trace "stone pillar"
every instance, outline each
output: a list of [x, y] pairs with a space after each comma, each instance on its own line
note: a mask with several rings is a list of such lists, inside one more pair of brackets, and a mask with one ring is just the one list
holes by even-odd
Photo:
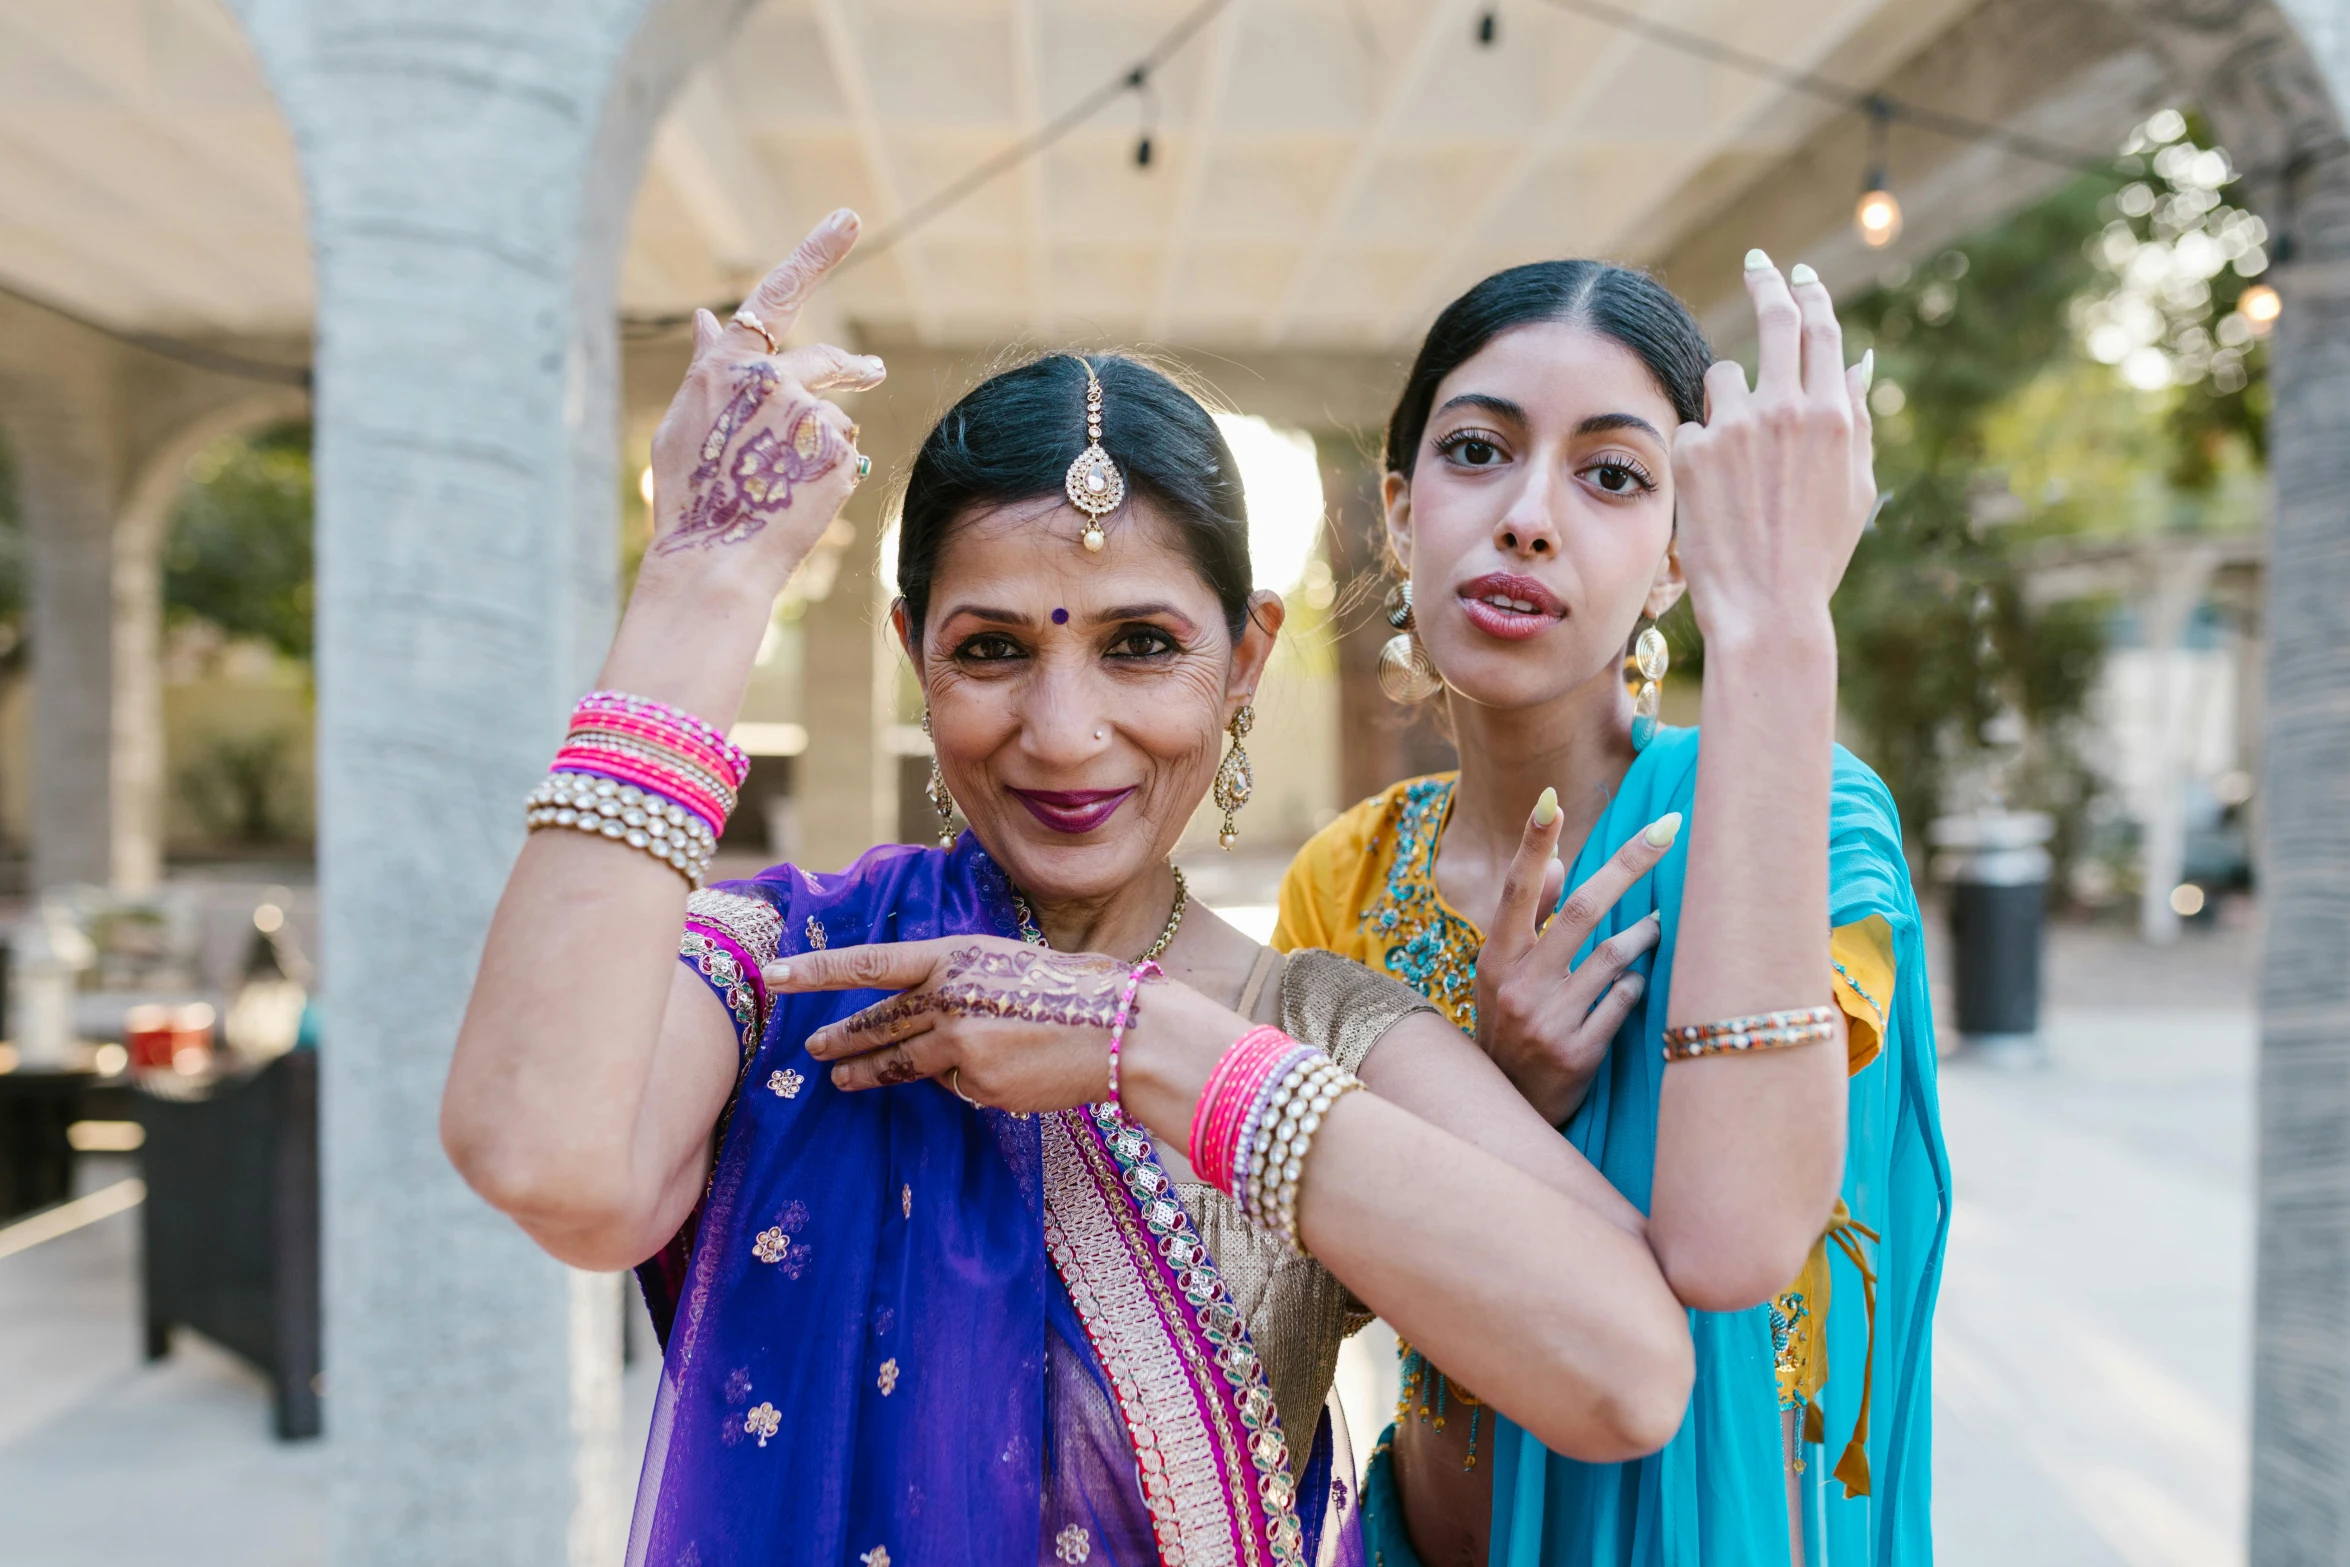
[[799, 863], [813, 870], [841, 870], [872, 845], [898, 839], [895, 763], [885, 744], [898, 653], [885, 641], [877, 561], [881, 508], [862, 496], [842, 517], [856, 532], [844, 547], [828, 594], [807, 605], [802, 622], [802, 713], [809, 740], [795, 773]]
[[304, 404], [296, 366], [275, 383], [225, 377], [159, 359], [49, 310], [17, 300], [0, 300], [0, 425], [16, 457], [30, 567], [30, 645], [33, 691], [30, 804], [33, 885], [93, 883], [134, 895], [152, 890], [161, 875], [165, 768], [161, 679], [161, 550], [171, 515], [184, 491], [186, 460], [207, 443], [245, 428], [298, 415]]
[[1331, 564], [1338, 592], [1335, 624], [1339, 671], [1341, 761], [1339, 785], [1342, 810], [1401, 779], [1455, 766], [1456, 755], [1435, 721], [1433, 702], [1413, 709], [1400, 708], [1386, 697], [1377, 680], [1380, 651], [1394, 632], [1384, 617], [1384, 602], [1392, 580], [1385, 570], [1387, 550], [1375, 437], [1354, 432], [1322, 432], [1314, 437], [1322, 466], [1325, 501], [1332, 518]]
[[2245, 178], [2241, 197], [2269, 222], [2283, 311], [2273, 335], [2269, 461], [2275, 491], [2270, 550], [2262, 874], [2266, 910], [2258, 1116], [2258, 1223], [2249, 1558], [2254, 1567], [2350, 1561], [2350, 900], [2350, 592], [2350, 163], [2341, 156], [2350, 84], [2350, 6], [2339, 0], [2211, 6], [2198, 0], [2114, 0], [2174, 62], [2189, 100], [2204, 110]]
[[796, 775], [801, 862], [813, 870], [840, 870], [872, 845], [899, 840], [898, 758], [889, 743], [903, 658], [887, 625], [887, 601], [879, 556], [884, 532], [893, 520], [904, 474], [935, 416], [946, 406], [932, 375], [892, 353], [888, 345], [858, 344], [859, 350], [879, 353], [892, 366], [892, 378], [875, 391], [841, 400], [859, 425], [859, 448], [875, 462], [875, 474], [845, 508], [842, 520], [856, 531], [842, 549], [829, 594], [807, 606], [802, 625], [803, 712], [809, 738]]
[[437, 1101], [488, 916], [524, 831], [517, 802], [543, 768], [610, 632], [617, 550], [614, 272], [653, 121], [690, 67], [734, 25], [748, 0], [583, 0], [554, 14], [525, 0], [239, 0], [238, 9], [292, 124], [302, 160], [318, 279], [317, 425], [320, 873], [326, 1034], [322, 1107], [331, 1562], [355, 1564], [583, 1564], [618, 1560], [627, 1501], [618, 1446], [618, 1284], [560, 1267], [463, 1187], [438, 1146]]
[[[64, 318], [19, 305], [6, 313], [7, 368], [0, 375], [0, 414], [14, 454], [28, 554], [32, 709], [30, 844], [34, 887], [112, 882], [116, 871], [115, 736], [135, 724], [135, 713], [116, 714], [116, 525], [125, 489], [122, 398], [115, 347]], [[133, 842], [125, 858], [149, 862]]]

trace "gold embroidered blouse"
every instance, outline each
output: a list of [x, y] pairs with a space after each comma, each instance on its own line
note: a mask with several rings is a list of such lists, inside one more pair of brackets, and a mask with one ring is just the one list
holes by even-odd
[[[1211, 1253], [1259, 1351], [1289, 1442], [1292, 1473], [1301, 1476], [1311, 1451], [1313, 1428], [1331, 1388], [1341, 1343], [1372, 1316], [1342, 1283], [1311, 1257], [1294, 1255], [1278, 1237], [1247, 1222], [1231, 1197], [1192, 1178], [1185, 1168], [1176, 1180], [1180, 1197]], [[1242, 998], [1241, 1012], [1325, 1051], [1348, 1070], [1355, 1070], [1389, 1029], [1411, 1012], [1431, 1010], [1420, 995], [1390, 979], [1328, 952], [1304, 951], [1285, 958], [1268, 949]]]

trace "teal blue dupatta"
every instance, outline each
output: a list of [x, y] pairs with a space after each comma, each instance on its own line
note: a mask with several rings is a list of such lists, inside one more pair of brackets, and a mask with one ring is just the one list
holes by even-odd
[[[1932, 1317], [1948, 1225], [1949, 1177], [1938, 1117], [1933, 1026], [1919, 919], [1890, 794], [1865, 764], [1838, 748], [1832, 794], [1830, 897], [1833, 927], [1881, 915], [1892, 929], [1897, 978], [1882, 1052], [1849, 1082], [1848, 1160], [1841, 1194], [1855, 1219], [1874, 1231], [1877, 1317], [1868, 1455], [1872, 1494], [1848, 1499], [1830, 1473], [1859, 1413], [1868, 1333], [1860, 1278], [1839, 1254], [1827, 1332], [1826, 1444], [1806, 1447], [1803, 1485], [1806, 1553], [1811, 1563], [1916, 1567], [1930, 1562], [1930, 1378]], [[1690, 1315], [1697, 1364], [1692, 1402], [1679, 1432], [1661, 1452], [1631, 1463], [1587, 1464], [1551, 1454], [1512, 1422], [1499, 1420], [1495, 1448], [1491, 1567], [1787, 1567], [1789, 1536], [1770, 1308]], [[1566, 1135], [1636, 1206], [1649, 1207], [1663, 1063], [1660, 1052], [1686, 865], [1686, 834], [1651, 875], [1637, 882], [1591, 939], [1596, 942], [1659, 910], [1663, 921], [1646, 1000], [1627, 1021]], [[1639, 828], [1670, 811], [1692, 812], [1699, 737], [1694, 729], [1667, 729], [1638, 757], [1577, 859], [1566, 885], [1578, 886]]]

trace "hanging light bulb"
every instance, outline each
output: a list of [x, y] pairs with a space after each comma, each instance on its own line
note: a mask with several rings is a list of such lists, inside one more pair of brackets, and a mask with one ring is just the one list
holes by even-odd
[[1887, 175], [1886, 140], [1891, 111], [1881, 98], [1871, 97], [1866, 104], [1870, 130], [1869, 164], [1862, 194], [1855, 210], [1856, 227], [1864, 244], [1874, 249], [1888, 246], [1899, 236], [1902, 226], [1902, 211], [1889, 186]]
[[1855, 221], [1862, 241], [1871, 248], [1882, 248], [1895, 240], [1901, 231], [1902, 213], [1898, 201], [1885, 186], [1882, 175], [1873, 172], [1856, 208]]
[[2254, 283], [2243, 291], [2238, 300], [2237, 309], [2256, 336], [2265, 335], [2272, 327], [2281, 314], [2282, 298], [2273, 287], [2264, 283]]

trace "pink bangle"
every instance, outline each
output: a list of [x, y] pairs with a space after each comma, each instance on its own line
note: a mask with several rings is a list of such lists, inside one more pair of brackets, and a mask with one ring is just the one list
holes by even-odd
[[691, 714], [659, 702], [617, 691], [599, 690], [588, 693], [575, 708], [574, 723], [586, 718], [613, 720], [650, 729], [649, 738], [665, 739], [690, 753], [704, 750], [717, 765], [716, 770], [738, 789], [749, 773], [749, 756], [712, 725]]
[[1200, 1179], [1230, 1195], [1233, 1191], [1246, 1118], [1263, 1091], [1267, 1079], [1303, 1047], [1276, 1027], [1258, 1026], [1230, 1045], [1212, 1073], [1194, 1112], [1187, 1152]]
[[631, 755], [571, 743], [558, 752], [553, 765], [555, 769], [593, 772], [660, 793], [703, 818], [716, 832], [721, 830], [731, 813], [727, 801], [711, 795], [705, 785], [678, 770]]
[[1131, 970], [1110, 1030], [1108, 1053], [1108, 1092], [1107, 1101], [1120, 1119], [1125, 1119], [1120, 1094], [1120, 1055], [1124, 1033], [1128, 1024], [1140, 984], [1147, 978], [1154, 979], [1163, 977], [1163, 971], [1155, 961], [1144, 959]]

